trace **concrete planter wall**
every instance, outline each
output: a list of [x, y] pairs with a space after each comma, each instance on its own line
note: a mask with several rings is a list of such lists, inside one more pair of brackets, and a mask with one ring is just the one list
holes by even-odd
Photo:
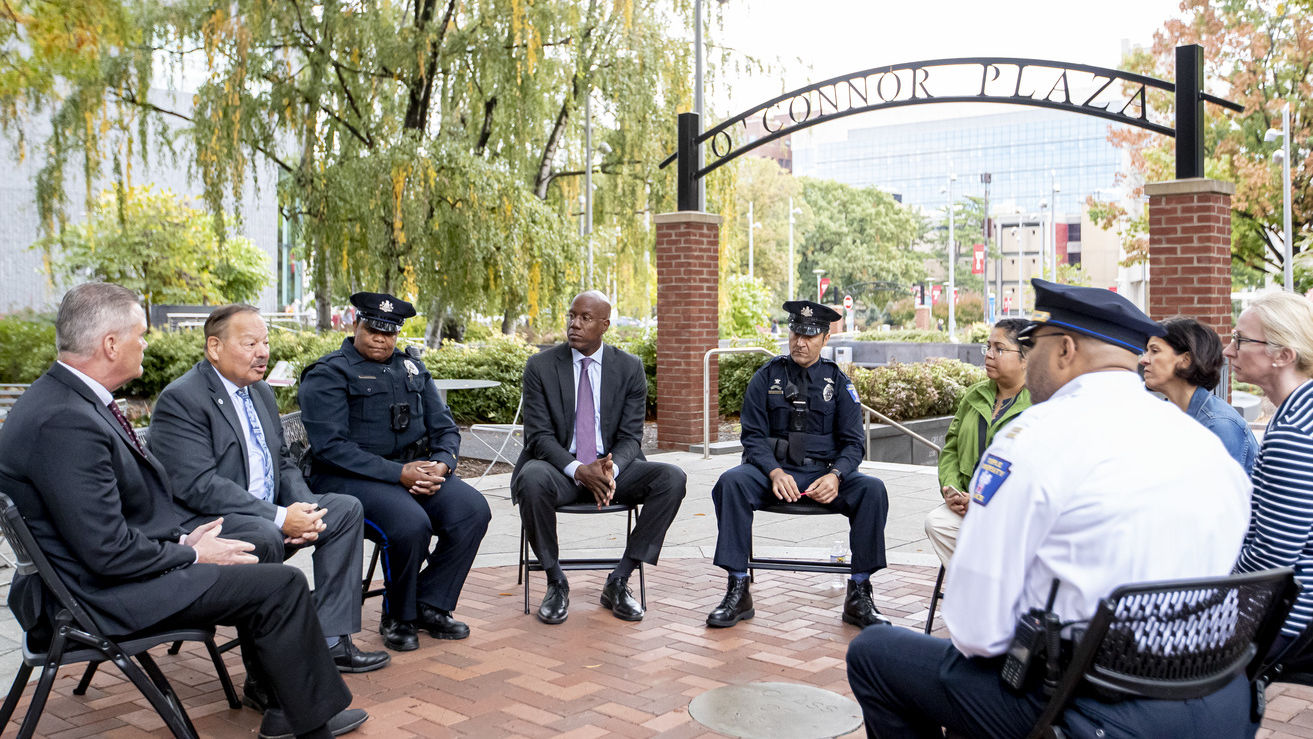
[[[908, 436], [898, 429], [884, 424], [872, 424], [868, 437], [868, 459], [874, 461], [923, 465], [936, 465], [938, 460], [938, 453]], [[914, 420], [902, 423], [903, 425], [940, 446], [944, 444], [946, 434], [952, 420], [952, 415]]]
[[918, 362], [932, 358], [944, 358], [955, 359], [978, 366], [983, 366], [983, 357], [980, 350], [981, 344], [965, 343], [961, 344], [945, 343], [855, 341], [844, 339], [834, 339], [829, 342], [830, 347], [848, 347], [852, 349], [852, 362], [860, 366], [868, 367], [888, 364], [891, 360], [906, 364]]

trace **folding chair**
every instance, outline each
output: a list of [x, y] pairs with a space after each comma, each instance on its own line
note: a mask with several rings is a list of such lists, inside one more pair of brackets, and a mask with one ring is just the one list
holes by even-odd
[[[828, 560], [808, 560], [800, 559], [755, 557], [753, 550], [752, 539], [750, 535], [748, 557], [748, 570], [750, 581], [755, 582], [755, 569], [827, 573], [847, 575], [852, 571], [850, 565], [845, 562], [832, 562]], [[782, 502], [763, 507], [759, 512], [789, 515], [843, 515], [808, 500], [800, 500], [792, 503]]]
[[[623, 511], [627, 512], [626, 543], [627, 547], [638, 510], [638, 504], [612, 504], [600, 507], [593, 503], [572, 503], [554, 508], [558, 514], [582, 514], [617, 513]], [[524, 588], [524, 614], [530, 614], [530, 590], [528, 572], [545, 571], [539, 560], [530, 557], [530, 549], [522, 519], [521, 518], [520, 537], [520, 552], [517, 584], [522, 583]], [[612, 570], [620, 563], [620, 557], [602, 558], [558, 558], [558, 562], [562, 570]], [[639, 561], [638, 568], [641, 604], [646, 610], [645, 576], [643, 563]]]
[[0, 526], [15, 551], [18, 575], [40, 577], [49, 595], [57, 599], [62, 609], [56, 614], [52, 642], [42, 651], [35, 650], [28, 634], [23, 637], [23, 660], [0, 712], [0, 730], [8, 723], [35, 666], [42, 666], [41, 676], [18, 734], [21, 739], [34, 734], [59, 667], [65, 664], [114, 662], [148, 700], [175, 737], [196, 737], [197, 733], [181, 702], [164, 675], [147, 651], [153, 647], [177, 641], [199, 641], [205, 644], [230, 705], [240, 707], [230, 677], [214, 642], [214, 628], [182, 629], [135, 635], [131, 638], [116, 642], [100, 632], [83, 607], [73, 596], [40, 549], [17, 508], [8, 496], [0, 493]]
[[938, 571], [937, 577], [932, 594], [927, 617], [925, 624], [924, 631], [927, 635], [931, 633], [933, 620], [936, 612], [937, 605], [943, 598], [942, 586], [946, 573], [946, 569], [942, 564]]
[[1298, 589], [1291, 568], [1278, 568], [1260, 572], [1208, 578], [1124, 585], [1102, 601], [1076, 646], [1069, 666], [1029, 735], [1030, 739], [1067, 736], [1057, 724], [1064, 709], [1082, 684], [1109, 697], [1162, 699], [1177, 701], [1202, 698], [1222, 688], [1243, 671], [1253, 680], [1262, 666], [1264, 658], [1294, 602]]
[[[523, 403], [523, 395], [521, 398], [510, 424], [475, 424], [470, 426], [471, 433], [488, 432], [505, 434], [499, 447], [493, 451], [493, 456], [485, 469], [478, 479], [472, 484], [476, 488], [489, 473], [495, 463], [499, 460], [511, 465], [516, 463], [504, 455], [507, 446], [516, 433], [523, 433], [523, 426], [518, 423]], [[485, 446], [492, 447], [485, 442]]]

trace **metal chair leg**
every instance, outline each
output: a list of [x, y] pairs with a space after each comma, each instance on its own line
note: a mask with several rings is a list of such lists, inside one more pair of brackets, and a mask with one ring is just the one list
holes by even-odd
[[924, 629], [924, 634], [931, 634], [933, 621], [938, 601], [942, 599], [942, 585], [946, 572], [945, 568], [941, 565], [939, 569], [934, 589], [932, 593], [929, 610]]
[[522, 522], [521, 521], [520, 532], [520, 551], [518, 572], [520, 581], [523, 585], [524, 597], [524, 614], [530, 614], [529, 597], [528, 552], [528, 546], [526, 532]]
[[9, 692], [0, 711], [0, 733], [8, 723], [24, 690], [32, 672], [33, 667], [25, 663], [20, 665]]
[[148, 652], [142, 652], [136, 656], [140, 663], [156, 688], [173, 710], [174, 714], [182, 719], [183, 725], [187, 728], [189, 737], [197, 737], [198, 733], [195, 728], [180, 699], [163, 673]]
[[73, 691], [73, 695], [81, 696], [85, 695], [87, 689], [95, 674], [100, 663], [99, 661], [89, 661], [79, 682]]
[[240, 709], [242, 705], [237, 695], [229, 672], [213, 639], [209, 639], [204, 643], [214, 666], [230, 708], [235, 710]]

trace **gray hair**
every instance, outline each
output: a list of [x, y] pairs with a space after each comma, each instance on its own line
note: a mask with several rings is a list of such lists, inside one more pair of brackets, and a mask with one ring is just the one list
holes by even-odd
[[135, 316], [131, 308], [140, 308], [139, 298], [133, 291], [111, 283], [85, 283], [71, 288], [61, 301], [56, 320], [56, 338], [57, 348], [60, 353], [81, 356], [88, 356], [94, 353], [98, 342], [106, 335], [121, 333], [133, 323]]

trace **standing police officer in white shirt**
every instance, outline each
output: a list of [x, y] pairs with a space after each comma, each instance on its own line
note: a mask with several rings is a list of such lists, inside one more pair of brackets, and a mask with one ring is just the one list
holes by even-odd
[[[944, 614], [952, 642], [901, 629], [867, 629], [853, 641], [848, 652], [849, 682], [863, 709], [870, 737], [943, 737], [942, 727], [966, 736], [1025, 736], [1046, 703], [1039, 690], [1018, 694], [1004, 687], [998, 673], [1020, 614], [1045, 605], [1053, 580], [1059, 582], [1054, 610], [1064, 623], [1090, 619], [1101, 598], [1123, 583], [1229, 574], [1247, 526], [1250, 482], [1213, 434], [1147, 393], [1135, 370], [1148, 338], [1163, 331], [1124, 297], [1103, 289], [1060, 285], [1035, 279], [1036, 314], [1019, 338], [1027, 353], [1027, 385], [1035, 404], [991, 444], [971, 481], [972, 515], [965, 519], [945, 587]], [[1248, 686], [1243, 675], [1213, 695], [1194, 701], [1128, 700], [1107, 703], [1090, 696], [1078, 697], [1062, 718], [1071, 735], [1092, 737], [1253, 736], [1258, 724], [1250, 722]]]

